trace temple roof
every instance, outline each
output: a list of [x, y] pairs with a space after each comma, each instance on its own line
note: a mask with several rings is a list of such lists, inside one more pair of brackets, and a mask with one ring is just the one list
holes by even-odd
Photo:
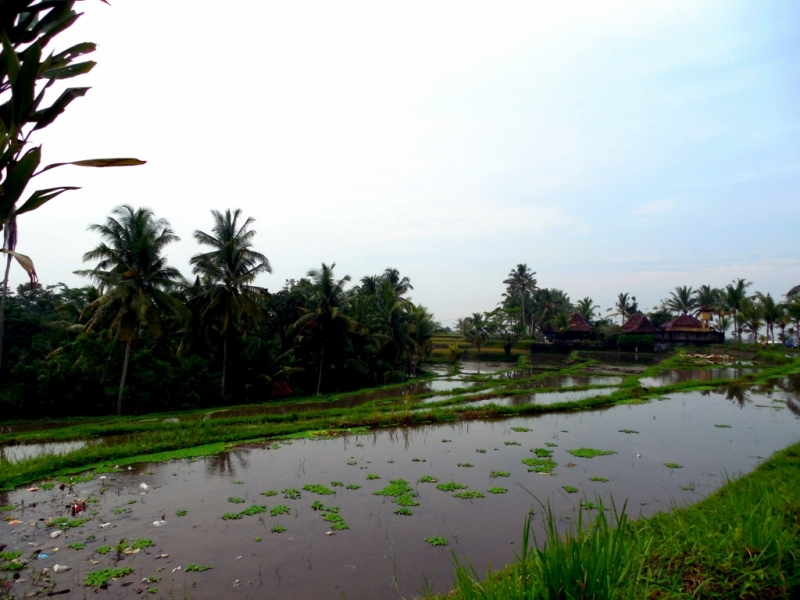
[[567, 330], [571, 332], [582, 332], [589, 333], [592, 331], [581, 314], [576, 312], [572, 314], [570, 319], [570, 323]]
[[652, 324], [646, 315], [639, 313], [632, 316], [622, 327], [622, 332], [628, 334], [637, 333], [648, 334], [657, 332], [657, 329]]
[[661, 326], [662, 329], [667, 330], [679, 330], [681, 329], [692, 330], [696, 329], [701, 330], [705, 328], [702, 322], [694, 317], [687, 315], [682, 315]]

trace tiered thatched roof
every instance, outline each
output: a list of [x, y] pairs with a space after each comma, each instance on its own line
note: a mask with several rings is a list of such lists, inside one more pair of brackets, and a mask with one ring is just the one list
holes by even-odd
[[590, 333], [591, 331], [590, 327], [586, 322], [581, 314], [576, 312], [572, 314], [570, 319], [570, 323], [567, 330], [571, 332]]
[[661, 326], [661, 328], [667, 331], [693, 331], [704, 330], [706, 329], [703, 323], [696, 318], [688, 315], [682, 315]]
[[632, 316], [622, 327], [622, 333], [627, 334], [649, 334], [656, 333], [657, 329], [650, 321], [646, 315], [640, 313]]

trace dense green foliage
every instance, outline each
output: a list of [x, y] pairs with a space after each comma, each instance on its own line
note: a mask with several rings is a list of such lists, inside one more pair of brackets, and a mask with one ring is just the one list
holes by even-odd
[[252, 249], [252, 219], [240, 219], [240, 211], [214, 212], [213, 235], [196, 232], [197, 240], [213, 249], [191, 259], [197, 279], [191, 284], [166, 262], [162, 249], [178, 240], [164, 219], [156, 219], [152, 211], [125, 206], [117, 208], [104, 224], [91, 226], [103, 239], [84, 259], [98, 264], [80, 273], [91, 278], [98, 287], [22, 286], [6, 301], [6, 359], [0, 368], [0, 405], [19, 418], [110, 414], [124, 405], [126, 412], [135, 414], [260, 401], [292, 394], [334, 392], [404, 381], [431, 351], [431, 336], [438, 327], [429, 311], [404, 296], [412, 285], [394, 269], [362, 280], [360, 285], [347, 288], [350, 278], [335, 279], [334, 264], [310, 271], [308, 278], [287, 281], [281, 290], [272, 294], [252, 284], [256, 275], [271, 270], [266, 257]]

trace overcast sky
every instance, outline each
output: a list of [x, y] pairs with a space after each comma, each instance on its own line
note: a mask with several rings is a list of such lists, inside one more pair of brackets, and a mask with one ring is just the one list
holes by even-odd
[[[506, 274], [521, 261], [536, 271], [540, 287], [561, 287], [574, 301], [589, 295], [605, 310], [621, 291], [632, 293], [647, 310], [678, 285], [723, 285], [744, 276], [759, 290], [781, 296], [800, 281], [800, 60], [800, 5], [797, 1], [499, 2], [319, 2], [115, 0], [111, 7], [94, 0], [77, 4], [86, 14], [58, 45], [90, 40], [99, 44], [95, 71], [73, 84], [93, 87], [40, 137], [45, 162], [129, 155], [149, 161], [142, 167], [98, 170], [65, 167], [38, 178], [37, 186], [82, 185], [21, 219], [18, 250], [34, 257], [42, 283], [86, 284], [71, 272], [84, 266], [80, 257], [100, 240], [85, 227], [103, 221], [116, 204], [146, 205], [170, 222], [183, 241], [168, 248], [169, 261], [190, 276], [189, 257], [199, 251], [191, 232], [211, 227], [210, 209], [239, 208], [256, 219], [256, 248], [270, 257], [274, 272], [260, 281], [272, 291], [323, 263], [337, 262], [336, 274], [357, 279], [393, 266], [412, 279], [414, 300], [428, 306], [444, 324], [473, 311], [491, 310], [500, 299]], [[25, 273], [16, 267], [13, 283], [23, 282]]]

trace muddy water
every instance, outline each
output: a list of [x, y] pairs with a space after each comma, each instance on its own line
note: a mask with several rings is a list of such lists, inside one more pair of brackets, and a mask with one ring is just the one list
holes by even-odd
[[[30, 554], [32, 547], [51, 556], [31, 562], [37, 569], [67, 563], [73, 570], [53, 576], [60, 588], [74, 590], [64, 598], [81, 598], [91, 591], [80, 586], [86, 572], [114, 565], [114, 554], [92, 554], [96, 547], [139, 538], [151, 538], [156, 545], [118, 563], [135, 569], [129, 588], [113, 581], [103, 597], [132, 598], [138, 589], [157, 588], [159, 597], [224, 598], [307, 598], [392, 599], [420, 594], [425, 576], [435, 592], [450, 588], [452, 572], [450, 550], [467, 555], [482, 574], [488, 561], [497, 566], [514, 558], [526, 513], [540, 501], [551, 503], [564, 526], [575, 519], [582, 497], [627, 500], [629, 513], [638, 516], [697, 500], [721, 485], [725, 477], [748, 471], [774, 451], [800, 439], [800, 418], [784, 408], [795, 396], [782, 390], [760, 395], [744, 391], [743, 402], [731, 401], [724, 392], [672, 394], [667, 400], [588, 412], [377, 431], [372, 434], [321, 441], [298, 441], [276, 448], [244, 448], [203, 460], [138, 465], [133, 472], [111, 474], [105, 492], [98, 479], [74, 487], [74, 494], [100, 499], [90, 507], [98, 512], [90, 522], [53, 540], [41, 519], [62, 514], [69, 497], [57, 490], [0, 494], [0, 505], [14, 504], [19, 508], [8, 514], [23, 522], [0, 527], [0, 541]], [[393, 500], [372, 494], [396, 478], [409, 480], [419, 494], [413, 516], [396, 515]], [[355, 491], [335, 486], [336, 495], [322, 497], [304, 490], [299, 500], [259, 496], [259, 492], [321, 484], [331, 487], [333, 481], [362, 486]], [[555, 477], [530, 473], [520, 460], [534, 456], [529, 450], [554, 443]], [[438, 477], [441, 482], [457, 481], [487, 497], [464, 501], [427, 483], [416, 483], [424, 474]], [[229, 522], [220, 516], [254, 504], [289, 506], [291, 514], [251, 516]], [[328, 537], [329, 525], [310, 505], [316, 500], [338, 508], [349, 529]], [[581, 446], [618, 452], [591, 459], [574, 458], [566, 451]], [[423, 541], [428, 535], [447, 538], [448, 548], [434, 548]], [[213, 566], [205, 573], [185, 573], [189, 562]], [[91, 533], [97, 537], [82, 550], [68, 549], [70, 542], [85, 542]], [[507, 494], [493, 495], [485, 492], [494, 485], [508, 488]], [[509, 478], [490, 478], [493, 469], [511, 473]], [[142, 584], [142, 577], [161, 576], [160, 583]], [[20, 597], [29, 590], [25, 582], [14, 587]], [[140, 496], [138, 486], [145, 481], [152, 490]], [[580, 494], [565, 493], [564, 485], [578, 487]], [[270, 533], [277, 523], [286, 528], [284, 533]], [[244, 498], [244, 504], [230, 504], [228, 497]], [[608, 478], [606, 483], [589, 481], [593, 475]], [[666, 461], [683, 465], [679, 470], [665, 467]], [[189, 511], [185, 517], [174, 516], [177, 510]], [[154, 526], [164, 515], [167, 524]]]
[[708, 381], [722, 379], [727, 379], [731, 380], [740, 378], [751, 373], [755, 373], [754, 369], [748, 369], [732, 367], [718, 367], [707, 369], [679, 370], [667, 371], [656, 376], [650, 377], [645, 377], [640, 379], [640, 385], [647, 387], [656, 387], [691, 381]]

